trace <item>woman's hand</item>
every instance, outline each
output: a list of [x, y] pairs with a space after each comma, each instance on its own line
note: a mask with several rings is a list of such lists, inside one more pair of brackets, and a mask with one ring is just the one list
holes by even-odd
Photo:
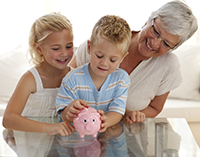
[[126, 119], [127, 123], [131, 124], [134, 123], [140, 122], [144, 122], [146, 118], [146, 116], [143, 112], [137, 111], [127, 111], [125, 119]]

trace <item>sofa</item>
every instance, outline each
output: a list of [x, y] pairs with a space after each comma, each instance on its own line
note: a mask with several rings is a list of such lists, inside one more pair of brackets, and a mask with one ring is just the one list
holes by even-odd
[[177, 88], [170, 92], [168, 98], [165, 103], [164, 107], [160, 114], [156, 117], [180, 118], [184, 118], [186, 119], [197, 142], [200, 147], [200, 44], [196, 43], [198, 44], [184, 44], [181, 46], [176, 50], [174, 52], [178, 57], [181, 65], [182, 77], [183, 79], [181, 85]]
[[16, 86], [20, 78], [25, 71], [30, 68], [27, 57], [26, 56], [26, 51], [24, 46], [20, 45], [10, 51], [5, 52], [0, 54], [0, 79], [1, 77], [0, 86], [0, 116], [2, 116], [6, 107], [6, 105]]
[[[200, 134], [198, 133], [200, 130], [200, 70], [200, 44], [184, 44], [180, 47], [174, 51], [180, 59], [182, 75], [183, 77], [183, 81], [181, 85], [176, 89], [171, 92], [170, 93], [168, 98], [161, 113], [157, 117], [181, 118], [185, 118], [187, 121], [199, 146], [200, 146]], [[0, 116], [2, 116], [6, 107], [6, 105], [16, 86], [19, 79], [25, 71], [30, 68], [30, 66], [26, 57], [26, 49], [22, 45], [18, 45], [14, 50], [3, 53], [0, 54], [0, 76], [1, 80], [0, 85]]]

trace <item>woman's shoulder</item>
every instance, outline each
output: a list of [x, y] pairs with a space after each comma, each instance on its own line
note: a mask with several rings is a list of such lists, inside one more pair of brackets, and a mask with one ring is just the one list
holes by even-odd
[[83, 65], [84, 64], [89, 62], [90, 58], [90, 56], [87, 51], [88, 47], [88, 40], [87, 40], [83, 42], [77, 49], [75, 53], [76, 59], [76, 65], [79, 66]]
[[128, 76], [128, 74], [125, 70], [120, 68], [115, 68], [117, 69], [113, 72], [118, 75], [121, 74], [119, 75], [124, 75]]
[[165, 66], [170, 67], [179, 67], [180, 65], [179, 59], [178, 58], [176, 54], [172, 52], [169, 52], [159, 57], [157, 58], [159, 58], [158, 63], [161, 65], [159, 66], [164, 66], [167, 67]]
[[127, 72], [124, 70], [120, 68], [117, 68], [112, 74], [113, 78], [117, 79], [120, 80], [118, 79], [125, 80], [129, 80], [129, 76]]
[[76, 76], [81, 76], [79, 75], [84, 74], [84, 69], [86, 65], [87, 64], [80, 66], [76, 68], [71, 69], [65, 76], [63, 79], [64, 82], [68, 82], [70, 80], [74, 80], [78, 77]]

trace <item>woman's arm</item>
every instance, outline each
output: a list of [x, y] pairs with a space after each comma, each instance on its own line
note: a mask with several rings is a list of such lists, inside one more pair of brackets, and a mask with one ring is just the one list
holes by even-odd
[[74, 54], [73, 58], [71, 60], [68, 65], [74, 68], [77, 68], [76, 59], [76, 54]]
[[90, 58], [90, 56], [87, 51], [88, 49], [88, 40], [85, 41], [79, 46], [74, 54], [73, 58], [72, 59], [69, 64], [71, 66], [74, 68], [78, 67], [79, 66], [84, 65], [84, 64], [89, 62]]
[[146, 108], [140, 111], [132, 111], [126, 110], [125, 118], [128, 123], [131, 124], [137, 122], [144, 122], [146, 117], [149, 118], [153, 118], [157, 116], [162, 110], [166, 100], [169, 93], [170, 92], [168, 92], [164, 94], [159, 96], [155, 96], [154, 98]]
[[143, 110], [139, 111], [142, 112], [146, 115], [147, 118], [153, 118], [157, 116], [162, 110], [163, 108], [168, 95], [169, 95], [170, 92], [168, 92], [164, 94], [159, 96], [155, 96], [153, 100], [152, 100], [148, 106], [148, 107]]

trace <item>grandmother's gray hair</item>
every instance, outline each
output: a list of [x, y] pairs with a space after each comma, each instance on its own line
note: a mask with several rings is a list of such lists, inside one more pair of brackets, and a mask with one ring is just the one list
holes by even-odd
[[188, 5], [178, 0], [174, 0], [174, 1], [169, 2], [164, 5], [156, 11], [154, 11], [151, 15], [148, 20], [148, 22], [156, 18], [159, 18], [162, 24], [162, 27], [168, 32], [174, 35], [178, 35], [179, 37], [178, 43], [175, 48], [176, 49], [177, 48], [183, 43], [187, 40], [195, 33], [198, 28], [198, 23], [196, 18], [193, 14], [192, 11]]

